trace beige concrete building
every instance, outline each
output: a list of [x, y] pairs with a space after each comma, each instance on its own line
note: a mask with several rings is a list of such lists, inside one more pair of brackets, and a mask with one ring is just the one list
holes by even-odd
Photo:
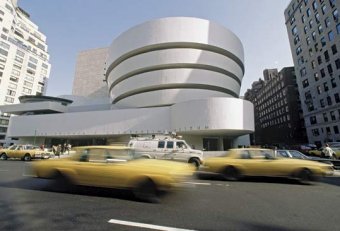
[[101, 97], [108, 97], [106, 81], [105, 83], [104, 78], [104, 66], [105, 62], [108, 52], [108, 48], [97, 48], [99, 49], [94, 49], [82, 51], [78, 54], [76, 65], [75, 76], [74, 78], [72, 94], [78, 96]]

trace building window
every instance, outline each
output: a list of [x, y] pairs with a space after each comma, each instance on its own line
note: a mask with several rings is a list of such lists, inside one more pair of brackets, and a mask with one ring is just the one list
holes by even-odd
[[296, 45], [300, 40], [299, 36], [297, 35], [294, 39], [294, 45]]
[[315, 69], [316, 65], [316, 63], [314, 59], [311, 63], [312, 69]]
[[37, 66], [35, 64], [28, 62], [28, 67], [33, 68], [31, 69], [36, 69]]
[[335, 6], [336, 0], [329, 0], [330, 6], [333, 8]]
[[317, 123], [317, 121], [315, 116], [311, 116], [310, 118], [310, 122], [312, 125]]
[[336, 59], [338, 60], [335, 60], [335, 64], [337, 69], [340, 69], [340, 59]]
[[13, 89], [17, 89], [17, 85], [13, 83], [9, 83], [8, 88]]
[[335, 93], [334, 96], [335, 102], [338, 103], [340, 102], [340, 98], [339, 93]]
[[331, 84], [332, 88], [335, 88], [337, 86], [336, 82], [334, 78], [331, 79]]
[[321, 44], [323, 48], [326, 44], [326, 41], [324, 37], [321, 38]]
[[319, 76], [318, 73], [314, 73], [314, 77], [315, 81], [318, 81], [319, 80]]
[[327, 9], [326, 5], [323, 5], [321, 9], [322, 9], [322, 13], [325, 14], [327, 10]]
[[12, 90], [8, 89], [7, 90], [7, 95], [11, 96], [15, 96], [16, 92]]
[[305, 57], [301, 56], [298, 58], [298, 65], [301, 66], [304, 62], [304, 58]]
[[317, 59], [319, 66], [322, 62], [322, 57], [320, 56], [318, 56]]
[[335, 112], [333, 111], [330, 112], [331, 120], [334, 121], [336, 120]]
[[24, 57], [25, 55], [25, 53], [19, 50], [17, 50], [16, 53], [18, 55], [21, 57]]
[[304, 26], [304, 32], [306, 35], [308, 31], [308, 27], [306, 26]]
[[325, 25], [327, 29], [329, 27], [331, 22], [330, 21], [330, 20], [328, 16], [325, 20]]
[[320, 17], [319, 13], [316, 13], [315, 16], [316, 22], [319, 23], [320, 23]]
[[31, 94], [32, 90], [28, 88], [23, 87], [23, 93], [27, 94]]
[[20, 62], [18, 63], [23, 63], [23, 58], [19, 57], [20, 56], [15, 56], [15, 61]]
[[292, 29], [292, 32], [293, 36], [297, 35], [298, 31], [296, 26], [295, 25]]
[[305, 23], [305, 16], [303, 14], [301, 18], [302, 23]]
[[296, 55], [299, 55], [302, 51], [301, 46], [300, 46], [296, 48]]
[[16, 76], [20, 76], [20, 72], [18, 70], [12, 69], [11, 73]]
[[314, 12], [316, 9], [317, 11], [318, 5], [316, 1], [315, 1], [314, 0], [312, 4]]
[[338, 23], [336, 27], [337, 29], [337, 33], [340, 34], [340, 23], [339, 24]]
[[327, 102], [329, 106], [332, 105], [332, 100], [330, 96], [327, 96]]
[[313, 136], [319, 136], [320, 134], [319, 135], [319, 130], [317, 129], [312, 129], [312, 132]]
[[337, 9], [336, 8], [333, 12], [333, 17], [334, 21], [338, 22], [339, 14]]
[[327, 50], [324, 52], [325, 62], [328, 62], [330, 58], [329, 55], [328, 51]]
[[[316, 41], [316, 32], [314, 30], [312, 33], [312, 37], [313, 41]], [[339, 27], [339, 29], [340, 29], [340, 28]], [[339, 33], [340, 33], [340, 32], [339, 31]]]
[[321, 86], [317, 86], [317, 90], [318, 94], [321, 94], [322, 93], [322, 89]]
[[28, 87], [33, 87], [33, 84], [31, 82], [25, 81], [24, 80], [24, 85]]
[[323, 116], [324, 122], [328, 122], [328, 118], [327, 113], [323, 113]]
[[339, 134], [339, 130], [338, 126], [333, 126], [333, 129], [335, 134]]
[[320, 70], [321, 76], [322, 78], [325, 77], [325, 72], [323, 68]]
[[303, 78], [306, 74], [306, 68], [302, 68], [300, 71], [301, 78], [302, 76]]
[[323, 30], [322, 25], [319, 25], [318, 28], [319, 35], [320, 34], [324, 31]]
[[14, 102], [14, 98], [6, 96], [5, 98], [5, 102], [9, 103], [13, 103]]
[[310, 29], [311, 28], [312, 28], [314, 23], [313, 19], [312, 18], [309, 22]]
[[324, 82], [323, 84], [324, 88], [324, 90], [326, 93], [329, 89], [327, 83], [328, 82]]
[[331, 46], [332, 53], [335, 54], [337, 53], [337, 49], [336, 44], [335, 44]]
[[39, 63], [38, 62], [38, 60], [33, 57], [29, 57], [29, 61], [30, 61], [35, 64]]
[[309, 85], [308, 79], [306, 79], [302, 81], [303, 87], [304, 88], [308, 87]]
[[310, 17], [311, 13], [310, 9], [308, 8], [306, 12], [307, 13], [307, 17]]
[[333, 31], [331, 31], [328, 33], [328, 37], [329, 41], [333, 41], [334, 39], [334, 35]]
[[324, 109], [325, 105], [324, 99], [320, 99], [320, 105], [322, 109], [323, 107]]
[[327, 65], [328, 72], [331, 77], [333, 75], [333, 71], [332, 66], [330, 63], [329, 65]]
[[5, 49], [0, 48], [0, 54], [6, 56], [8, 55], [8, 51], [4, 50]]

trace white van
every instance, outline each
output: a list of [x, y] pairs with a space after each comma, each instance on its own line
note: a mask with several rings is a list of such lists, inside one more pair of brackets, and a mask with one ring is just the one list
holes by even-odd
[[171, 139], [140, 139], [136, 138], [138, 139], [133, 139], [129, 141], [128, 146], [134, 149], [135, 156], [138, 158], [162, 159], [169, 160], [185, 162], [194, 164], [198, 168], [202, 164], [203, 160], [203, 152], [199, 150], [194, 150], [187, 144], [185, 140]]

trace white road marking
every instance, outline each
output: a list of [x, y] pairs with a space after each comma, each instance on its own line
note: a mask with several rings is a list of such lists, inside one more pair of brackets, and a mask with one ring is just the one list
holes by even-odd
[[211, 183], [206, 183], [192, 182], [183, 182], [186, 184], [201, 185], [211, 185]]
[[130, 226], [145, 228], [157, 230], [168, 231], [193, 231], [195, 230], [183, 229], [170, 227], [154, 225], [142, 223], [132, 222], [120, 220], [112, 219], [111, 218], [108, 222], [110, 223], [123, 225]]
[[10, 171], [5, 169], [0, 169], [0, 172], [5, 172]]

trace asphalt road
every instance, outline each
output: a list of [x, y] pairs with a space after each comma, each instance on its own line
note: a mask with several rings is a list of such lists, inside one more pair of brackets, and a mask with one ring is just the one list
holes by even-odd
[[277, 230], [340, 230], [339, 218], [340, 206], [340, 177], [327, 178], [314, 185], [301, 185], [292, 180], [258, 178], [245, 180], [238, 182], [231, 182], [205, 177], [201, 179], [196, 178], [189, 182], [187, 187], [179, 191], [165, 195], [162, 199], [161, 203], [153, 204], [136, 201], [127, 191], [115, 191], [95, 188], [79, 187], [71, 189], [59, 189], [52, 181], [34, 178], [30, 174], [29, 167], [30, 163], [13, 160], [8, 161], [0, 161], [0, 230], [144, 230]]

